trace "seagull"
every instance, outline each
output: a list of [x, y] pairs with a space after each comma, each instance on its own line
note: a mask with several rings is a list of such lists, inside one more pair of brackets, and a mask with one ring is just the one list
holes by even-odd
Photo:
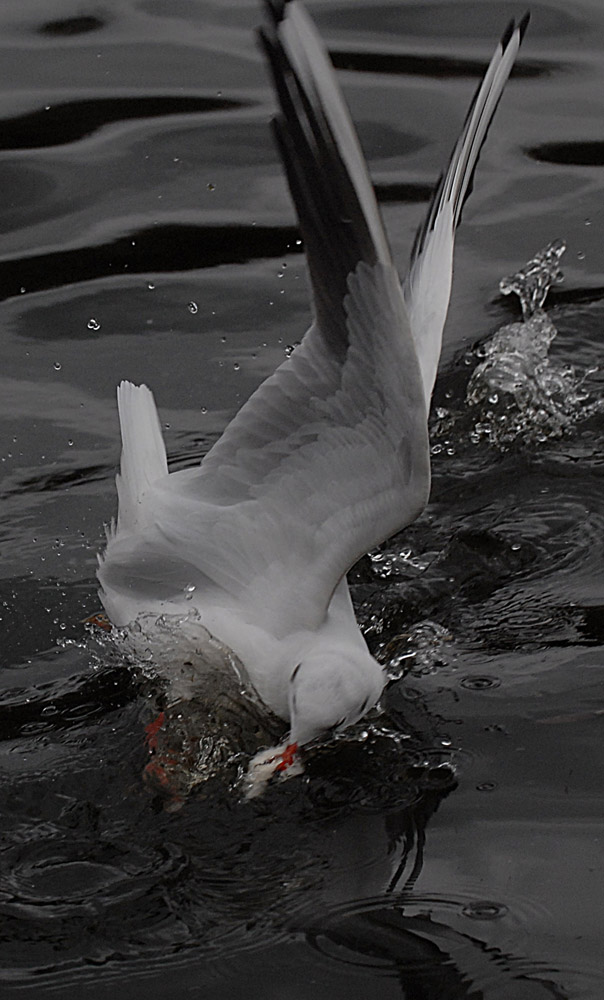
[[117, 392], [122, 445], [117, 518], [107, 530], [107, 545], [97, 567], [101, 601], [113, 626], [129, 629], [156, 616], [183, 615], [175, 643], [183, 650], [196, 639], [186, 628], [192, 610], [208, 635], [235, 655], [259, 699], [290, 726], [284, 743], [258, 752], [249, 765], [250, 787], [257, 788], [272, 777], [299, 773], [301, 749], [313, 741], [336, 734], [360, 719], [378, 702], [386, 681], [383, 668], [370, 653], [356, 620], [345, 574], [361, 556], [415, 520], [427, 504], [430, 485], [430, 459], [427, 421], [451, 289], [454, 236], [485, 137], [524, 35], [529, 15], [508, 27], [496, 49], [416, 237], [406, 280], [400, 285], [363, 154], [331, 64], [312, 21], [300, 0], [268, 0], [269, 24], [259, 32], [280, 108], [272, 123], [303, 236], [312, 293], [313, 320], [300, 345], [249, 398], [198, 466], [170, 473], [154, 397], [148, 387], [122, 381]]

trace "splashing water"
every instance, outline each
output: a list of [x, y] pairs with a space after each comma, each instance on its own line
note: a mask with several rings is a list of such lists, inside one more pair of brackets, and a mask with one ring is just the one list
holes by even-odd
[[439, 668], [448, 662], [447, 644], [453, 639], [447, 628], [431, 620], [425, 620], [414, 625], [408, 632], [395, 636], [387, 642], [377, 655], [380, 661], [385, 663], [388, 680], [395, 681], [407, 675], [422, 676], [435, 673]]
[[499, 288], [503, 295], [515, 294], [519, 297], [524, 321], [528, 321], [538, 311], [542, 309], [550, 287], [554, 283], [559, 283], [563, 281], [563, 272], [559, 266], [559, 262], [566, 249], [566, 245], [563, 240], [558, 239], [549, 244], [546, 248], [537, 254], [521, 269], [511, 276], [501, 279]]
[[[575, 425], [601, 408], [601, 401], [592, 401], [585, 382], [596, 369], [580, 373], [570, 364], [565, 364], [549, 357], [549, 349], [557, 333], [556, 326], [543, 308], [550, 285], [564, 280], [559, 261], [566, 248], [563, 240], [555, 240], [516, 273], [501, 280], [499, 288], [504, 295], [517, 294], [521, 304], [523, 320], [502, 326], [487, 344], [480, 347], [476, 353], [481, 360], [470, 377], [466, 392], [467, 411], [464, 415], [440, 408], [436, 410], [437, 422], [433, 435], [437, 440], [446, 436], [469, 416], [472, 423], [467, 435], [474, 445], [483, 441], [504, 450], [517, 440], [532, 445], [563, 436]], [[437, 444], [433, 450], [437, 453], [443, 449]]]
[[145, 729], [149, 760], [144, 769], [143, 778], [150, 791], [162, 795], [167, 811], [178, 809], [193, 788], [218, 776], [225, 778], [235, 787], [248, 760], [262, 745], [270, 745], [282, 738], [284, 725], [261, 703], [247, 679], [244, 667], [232, 651], [208, 632], [195, 609], [187, 614], [141, 615], [134, 624], [125, 629], [113, 629], [96, 640], [125, 659], [139, 675], [141, 693], [145, 695], [153, 715]]

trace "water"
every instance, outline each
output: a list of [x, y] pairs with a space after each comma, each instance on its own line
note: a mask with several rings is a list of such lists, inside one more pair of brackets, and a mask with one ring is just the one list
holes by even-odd
[[[213, 722], [229, 717], [224, 754], [176, 809], [143, 774], [153, 759], [144, 731], [162, 708], [162, 690], [81, 623], [99, 608], [94, 581], [95, 557], [114, 506], [118, 437], [114, 390], [121, 377], [150, 383], [156, 391], [173, 469], [198, 462], [242, 401], [301, 338], [309, 318], [303, 261], [290, 202], [266, 125], [272, 100], [251, 31], [260, 18], [255, 2], [133, 3], [93, 6], [31, 2], [2, 8], [1, 256], [2, 370], [0, 377], [1, 525], [0, 830], [0, 977], [5, 995], [104, 999], [111, 996], [352, 998], [599, 998], [602, 994], [602, 682], [603, 656], [602, 330], [604, 323], [602, 221], [604, 18], [600, 4], [583, 0], [569, 13], [551, 1], [537, 4], [516, 73], [501, 103], [458, 237], [454, 293], [432, 419], [434, 479], [430, 507], [416, 524], [356, 566], [350, 577], [360, 621], [394, 678], [381, 714], [347, 740], [314, 751], [304, 776], [284, 782], [252, 802], [240, 801], [238, 760], [271, 722], [223, 697]], [[492, 46], [514, 6], [452, 0], [436, 4], [322, 3], [315, 8], [352, 104], [401, 270], [425, 203]], [[541, 369], [528, 371], [533, 397], [489, 385], [487, 360], [509, 373], [510, 341], [492, 335], [521, 320], [518, 304], [497, 292], [501, 276], [514, 274], [540, 249], [563, 237], [565, 283], [553, 287], [544, 305]], [[212, 709], [201, 697], [171, 731], [197, 752], [190, 727]], [[535, 373], [558, 378], [550, 398]], [[539, 418], [548, 398], [560, 420]]]

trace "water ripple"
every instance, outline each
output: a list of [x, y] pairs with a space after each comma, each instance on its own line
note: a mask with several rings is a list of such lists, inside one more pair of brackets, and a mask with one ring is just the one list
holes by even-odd
[[[134, 231], [109, 243], [56, 251], [52, 253], [0, 261], [0, 298], [19, 296], [23, 287], [30, 293], [111, 275], [147, 273], [166, 273], [214, 266], [227, 263], [243, 263], [258, 258], [282, 257], [289, 252], [300, 250], [298, 229], [292, 226], [246, 225], [201, 226], [167, 224]], [[170, 255], [166, 256], [166, 246], [170, 246]]]
[[246, 106], [246, 102], [218, 97], [203, 97], [150, 95], [139, 97], [135, 96], [85, 99], [56, 104], [16, 117], [6, 118], [1, 121], [0, 150], [38, 149], [74, 143], [92, 134], [101, 128], [111, 123], [160, 117], [207, 114], [212, 112], [238, 109]]
[[[447, 1000], [476, 991], [486, 998], [521, 996], [535, 1000], [555, 997], [562, 1000], [569, 997], [564, 983], [570, 979], [587, 989], [600, 978], [584, 969], [580, 971], [566, 963], [554, 963], [527, 959], [523, 953], [528, 934], [534, 925], [550, 915], [527, 899], [492, 900], [466, 894], [450, 898], [444, 896], [403, 893], [388, 906], [383, 899], [364, 900], [335, 909], [315, 923], [307, 935], [310, 945], [334, 962], [373, 968], [400, 979], [406, 995], [418, 991]], [[488, 925], [493, 922], [504, 925], [503, 943], [493, 946], [489, 941]]]
[[[330, 56], [336, 68], [358, 72], [421, 76], [437, 79], [473, 78], [482, 79], [487, 65], [479, 60], [457, 57], [449, 57], [442, 55], [393, 52], [385, 52], [382, 48], [376, 51], [343, 49], [331, 47]], [[562, 68], [557, 64], [544, 61], [532, 61], [520, 58], [516, 62], [512, 71], [512, 77], [529, 79], [550, 75], [553, 71]]]
[[38, 32], [42, 35], [52, 37], [73, 37], [79, 35], [85, 34], [102, 29], [108, 23], [107, 19], [102, 19], [97, 16], [89, 15], [81, 15], [68, 18], [59, 19], [46, 22], [38, 27]]
[[551, 143], [545, 143], [535, 147], [531, 147], [526, 150], [527, 155], [538, 162], [542, 162], [572, 166], [604, 167], [604, 141], [575, 141]]

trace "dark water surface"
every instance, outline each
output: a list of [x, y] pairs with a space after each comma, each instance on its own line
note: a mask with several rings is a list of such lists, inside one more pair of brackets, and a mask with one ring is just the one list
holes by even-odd
[[[428, 510], [416, 525], [359, 565], [351, 576], [358, 611], [373, 647], [406, 674], [387, 694], [388, 724], [400, 737], [375, 735], [315, 754], [306, 775], [243, 804], [225, 776], [201, 784], [179, 812], [167, 813], [141, 781], [148, 696], [135, 675], [79, 624], [97, 608], [94, 559], [115, 504], [114, 474], [119, 452], [114, 385], [125, 377], [154, 388], [174, 466], [197, 462], [253, 388], [275, 367], [308, 324], [308, 298], [293, 212], [267, 125], [273, 102], [253, 34], [261, 13], [250, 0], [27, 1], [0, 6], [0, 332], [1, 574], [0, 729], [0, 989], [3, 995], [78, 998], [405, 998], [409, 1000], [596, 1000], [604, 995], [604, 791], [603, 380], [600, 372], [604, 322], [604, 11], [600, 0], [534, 2], [530, 30], [485, 149], [457, 242], [456, 279], [435, 403], [433, 492]], [[397, 260], [404, 269], [414, 229], [496, 39], [518, 4], [490, 0], [402, 3], [322, 0], [311, 7], [332, 51], [371, 166]], [[497, 291], [498, 281], [555, 237], [566, 238], [565, 281], [548, 300], [557, 331], [550, 360], [586, 389], [562, 434], [532, 404], [521, 413], [496, 398], [469, 406], [465, 387], [487, 337], [519, 314]]]

